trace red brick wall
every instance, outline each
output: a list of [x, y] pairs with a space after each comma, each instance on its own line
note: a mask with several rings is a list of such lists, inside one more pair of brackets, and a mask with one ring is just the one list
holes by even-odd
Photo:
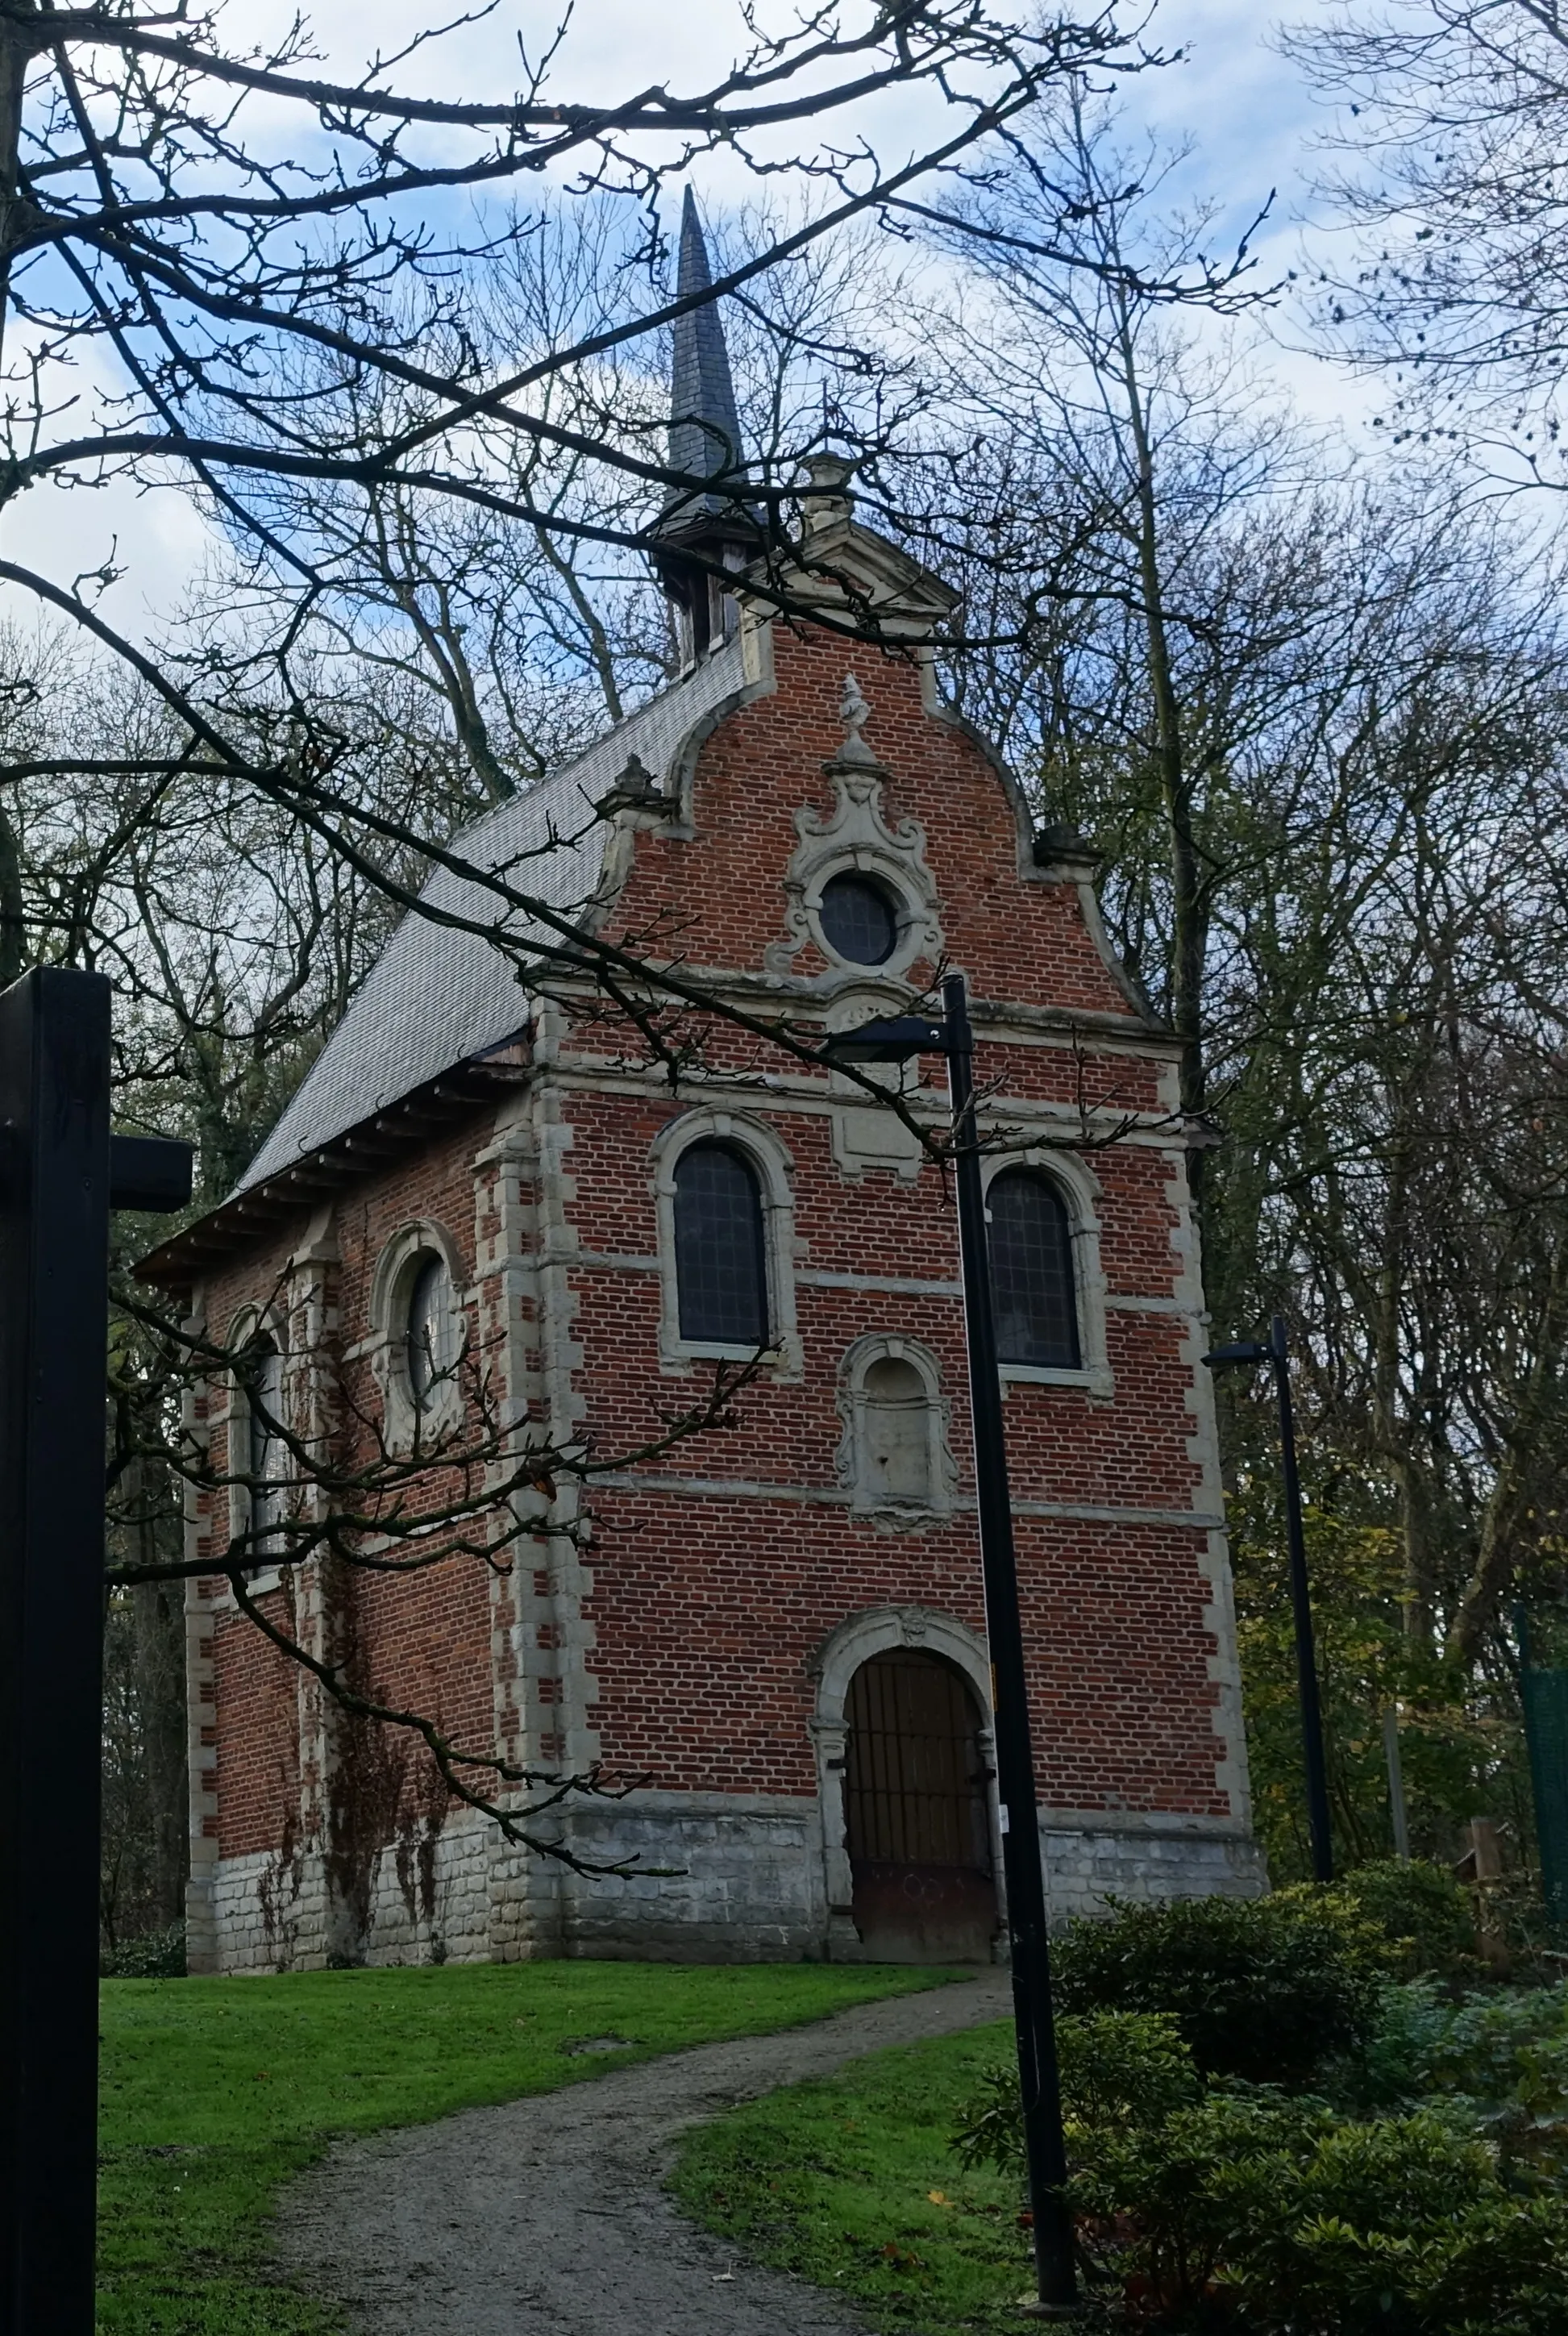
[[[215, 1738], [218, 1747], [216, 1828], [222, 1855], [241, 1855], [291, 1843], [300, 1820], [300, 1786], [297, 1669], [288, 1657], [269, 1646], [246, 1617], [230, 1609], [213, 1616]], [[276, 1594], [265, 1602], [270, 1614], [279, 1617], [284, 1601]]]
[[[687, 931], [695, 962], [761, 970], [762, 950], [783, 932], [784, 872], [798, 842], [793, 814], [803, 803], [828, 814], [835, 798], [822, 767], [844, 743], [837, 711], [846, 673], [853, 668], [873, 709], [865, 741], [891, 774], [882, 802], [889, 825], [912, 814], [926, 831], [927, 860], [937, 879], [949, 950], [979, 994], [1030, 1005], [1125, 1013], [1128, 1001], [1084, 928], [1072, 888], [1023, 882], [1018, 873], [1018, 838], [1012, 807], [992, 764], [952, 722], [935, 717], [923, 704], [920, 672], [911, 659], [815, 636], [801, 637], [781, 624], [773, 628], [775, 690], [744, 707], [720, 726], [701, 749], [693, 799], [697, 845], [655, 832], [639, 839], [636, 868], [606, 929], [609, 934], [649, 932], [662, 920]], [[794, 962], [802, 975], [822, 972], [824, 961], [808, 944]], [[920, 984], [935, 969], [917, 964], [909, 978]]]
[[[454, 1739], [487, 1750], [493, 1735], [488, 1576], [478, 1559], [457, 1555], [430, 1572], [401, 1577], [360, 1573], [352, 1582], [352, 1611], [344, 1617], [356, 1687], [376, 1699], [429, 1715]], [[226, 1857], [278, 1844], [287, 1811], [297, 1821], [300, 1776], [297, 1695], [298, 1666], [273, 1649], [228, 1601], [222, 1578], [214, 1578], [214, 1721], [219, 1852]], [[433, 1220], [446, 1231], [461, 1258], [460, 1290], [472, 1281], [474, 1267], [474, 1153], [490, 1134], [492, 1114], [470, 1114], [441, 1137], [349, 1188], [335, 1212], [332, 1235], [339, 1262], [304, 1271], [324, 1273], [327, 1298], [338, 1316], [337, 1353], [365, 1337], [375, 1260], [399, 1231], [414, 1221]], [[259, 1302], [288, 1309], [289, 1261], [310, 1229], [311, 1212], [301, 1209], [253, 1251], [211, 1279], [204, 1293], [209, 1329], [225, 1339], [244, 1309]], [[367, 1361], [332, 1361], [343, 1395], [338, 1458], [348, 1471], [375, 1465], [379, 1396]], [[397, 1488], [394, 1497], [405, 1520], [440, 1512], [452, 1495], [453, 1475], [432, 1467]], [[424, 1807], [431, 1793], [429, 1755], [404, 1733], [392, 1764], [404, 1784], [394, 1798]], [[221, 1494], [206, 1506], [204, 1546], [220, 1555], [228, 1538], [228, 1502]], [[227, 1468], [227, 1397], [213, 1390], [212, 1460], [219, 1472]], [[279, 1591], [264, 1600], [264, 1610], [293, 1636], [293, 1620]], [[488, 1364], [476, 1323], [471, 1321], [470, 1352], [477, 1368]]]
[[[1086, 929], [1073, 885], [1022, 878], [1013, 808], [993, 767], [955, 726], [927, 711], [912, 664], [786, 631], [774, 637], [778, 687], [724, 723], [701, 750], [694, 787], [695, 841], [648, 829], [609, 930], [638, 934], [679, 924], [691, 962], [762, 972], [764, 949], [782, 937], [797, 805], [833, 808], [822, 765], [842, 744], [838, 699], [852, 665], [873, 708], [866, 740], [891, 771], [884, 815], [920, 822], [948, 950], [980, 998], [1125, 1017], [1119, 1046], [1090, 1030], [1078, 1046], [988, 1046], [982, 1074], [1013, 1098], [1158, 1112], [1170, 1051], [1138, 1039], [1125, 997]], [[600, 1694], [591, 1717], [609, 1764], [666, 1786], [807, 1795], [813, 1790], [811, 1652], [850, 1613], [884, 1603], [922, 1602], [982, 1628], [972, 1512], [892, 1532], [832, 1503], [742, 1494], [715, 1499], [641, 1484], [594, 1494], [590, 1667]], [[1226, 1748], [1215, 1734], [1202, 1530], [1171, 1522], [1020, 1516], [1018, 1536], [1046, 1799], [1061, 1808], [1227, 1814], [1214, 1771]], [[1006, 1411], [1014, 1495], [1020, 1503], [1187, 1513], [1202, 1505], [1180, 1321], [1170, 1313], [1115, 1309], [1117, 1297], [1170, 1302], [1181, 1271], [1169, 1152], [1123, 1143], [1094, 1153], [1113, 1400], [1079, 1387], [1012, 1384]], [[802, 1281], [795, 1291], [804, 1376], [763, 1377], [738, 1398], [736, 1421], [646, 1464], [644, 1474], [830, 1494], [838, 1486], [838, 1368], [850, 1343], [872, 1330], [910, 1335], [939, 1357], [961, 1495], [972, 1491], [961, 1313], [956, 1296], [828, 1290]], [[909, 1184], [884, 1172], [846, 1178], [832, 1157], [829, 1117], [755, 1095], [745, 1107], [765, 1114], [793, 1157], [798, 1268], [956, 1283], [957, 1247], [950, 1199], [931, 1167]], [[368, 1681], [483, 1743], [492, 1734], [492, 1621], [482, 1572], [470, 1562], [405, 1582], [361, 1584], [356, 1623]], [[572, 1056], [612, 1053], [602, 1027], [580, 1028], [561, 1068], [571, 1224], [583, 1251], [653, 1260], [657, 1246], [650, 1146], [680, 1105], [572, 1079]], [[658, 1275], [584, 1263], [570, 1269], [586, 1426], [598, 1458], [630, 1449], [701, 1393], [704, 1377], [660, 1369]], [[474, 1156], [492, 1132], [482, 1114], [354, 1188], [337, 1210], [335, 1288], [343, 1344], [365, 1336], [371, 1276], [385, 1244], [414, 1217], [437, 1219], [473, 1268]], [[278, 1663], [219, 1630], [219, 1795], [224, 1854], [274, 1838], [288, 1773]], [[303, 1227], [304, 1220], [211, 1284], [209, 1319], [220, 1329], [240, 1299], [267, 1288]], [[346, 1372], [356, 1401], [375, 1405], [363, 1365]], [[823, 969], [808, 944], [793, 961], [798, 976]]]

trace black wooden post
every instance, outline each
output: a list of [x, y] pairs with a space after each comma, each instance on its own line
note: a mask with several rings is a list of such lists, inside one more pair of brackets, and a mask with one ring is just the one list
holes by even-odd
[[102, 976], [38, 968], [0, 997], [0, 1123], [5, 1151], [0, 1217], [0, 2043], [4, 2136], [0, 2156], [4, 2336], [89, 2336], [93, 2324], [100, 1771], [109, 1144], [110, 983]]
[[[100, 974], [37, 968], [0, 996], [0, 2336], [93, 2336], [94, 2312], [99, 1848], [108, 1223], [112, 1199], [109, 1112], [111, 984]], [[190, 1194], [189, 1146], [114, 1140], [115, 1166], [125, 1165], [123, 1205], [176, 1207]]]

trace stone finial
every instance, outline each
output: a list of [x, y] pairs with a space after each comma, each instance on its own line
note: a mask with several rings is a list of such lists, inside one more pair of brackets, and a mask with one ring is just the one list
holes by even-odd
[[862, 735], [865, 725], [871, 716], [872, 709], [853, 675], [846, 675], [838, 716], [844, 725], [846, 734], [837, 759], [848, 762], [872, 764], [876, 758]]
[[809, 457], [805, 464], [808, 482], [803, 492], [804, 531], [808, 539], [845, 524], [852, 515], [852, 495], [849, 487], [856, 468], [853, 460], [830, 451]]
[[599, 802], [599, 809], [606, 814], [641, 806], [661, 806], [664, 801], [658, 780], [634, 751], [628, 757], [622, 770]]

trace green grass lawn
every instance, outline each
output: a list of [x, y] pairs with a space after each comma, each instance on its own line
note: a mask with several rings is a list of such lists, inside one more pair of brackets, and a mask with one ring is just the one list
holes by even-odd
[[[319, 2156], [332, 2136], [422, 2122], [461, 2108], [541, 2093], [682, 2046], [774, 2030], [943, 1978], [925, 1971], [789, 1965], [706, 1967], [576, 1961], [329, 1972], [287, 1977], [104, 1981], [101, 1995], [102, 2043], [99, 2327], [118, 2336], [320, 2336], [339, 2324], [331, 2313], [268, 2277], [267, 2224], [279, 2185]], [[574, 2056], [572, 2042], [615, 2037], [627, 2048], [612, 2054]]]
[[987, 2170], [965, 2174], [949, 2146], [959, 2102], [972, 2090], [979, 2069], [1009, 2057], [1012, 2028], [1006, 2023], [860, 2059], [836, 2077], [791, 2087], [698, 2129], [685, 2144], [671, 2186], [683, 2210], [755, 2256], [845, 2295], [879, 2328], [938, 2336], [1017, 2331], [1025, 2324], [1014, 2305], [1032, 2286], [1030, 2241], [1020, 2221], [1018, 2185]]

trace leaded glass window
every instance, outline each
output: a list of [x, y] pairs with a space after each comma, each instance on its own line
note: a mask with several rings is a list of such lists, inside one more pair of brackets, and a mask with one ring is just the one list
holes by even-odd
[[1008, 1363], [1066, 1369], [1081, 1368], [1069, 1218], [1059, 1191], [1047, 1177], [1027, 1169], [1008, 1169], [998, 1174], [989, 1187], [989, 1245], [998, 1360]]
[[284, 1399], [284, 1358], [275, 1344], [269, 1340], [258, 1343], [250, 1349], [248, 1370], [247, 1473], [250, 1480], [249, 1523], [255, 1549], [265, 1549], [282, 1517], [288, 1453], [281, 1430]]
[[818, 914], [824, 940], [836, 955], [848, 961], [866, 965], [882, 964], [892, 955], [899, 938], [896, 907], [882, 885], [862, 874], [847, 872], [833, 877], [823, 889]]
[[769, 1335], [766, 1267], [762, 1197], [755, 1172], [740, 1151], [721, 1143], [698, 1143], [683, 1151], [675, 1167], [674, 1225], [680, 1336], [685, 1339], [754, 1350], [767, 1346]]
[[410, 1286], [406, 1328], [408, 1383], [417, 1409], [428, 1410], [438, 1390], [449, 1381], [457, 1361], [458, 1329], [451, 1276], [443, 1257], [433, 1251], [419, 1257]]

